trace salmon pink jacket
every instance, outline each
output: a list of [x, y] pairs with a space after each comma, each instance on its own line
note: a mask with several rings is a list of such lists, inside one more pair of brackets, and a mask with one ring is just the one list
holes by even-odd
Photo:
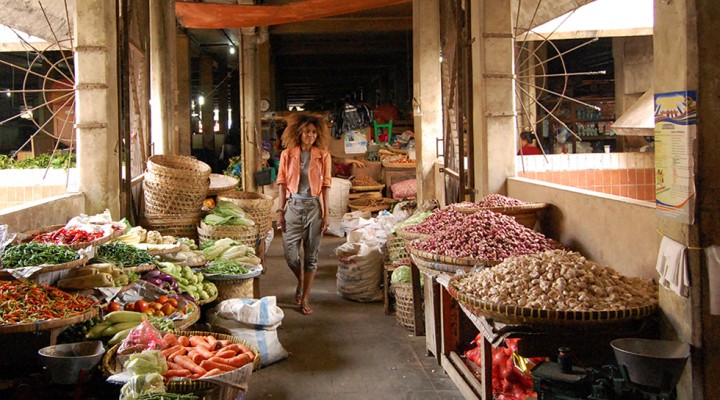
[[[312, 196], [315, 197], [321, 196], [323, 188], [329, 188], [332, 182], [331, 175], [331, 157], [328, 151], [313, 146], [310, 151], [311, 155], [310, 165], [308, 171], [308, 177]], [[278, 174], [276, 182], [278, 185], [282, 184], [286, 186], [287, 190], [286, 196], [288, 197], [293, 193], [297, 193], [299, 184], [300, 174], [300, 147], [298, 146], [286, 150], [281, 153]]]

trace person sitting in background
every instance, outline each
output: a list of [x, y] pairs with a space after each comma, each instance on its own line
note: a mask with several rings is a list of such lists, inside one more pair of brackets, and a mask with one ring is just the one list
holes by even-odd
[[534, 142], [533, 132], [523, 131], [520, 135], [521, 148], [516, 155], [539, 155], [543, 154], [541, 150], [533, 144]]

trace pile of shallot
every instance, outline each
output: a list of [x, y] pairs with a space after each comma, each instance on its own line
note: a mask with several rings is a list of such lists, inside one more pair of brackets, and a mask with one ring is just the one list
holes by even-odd
[[504, 208], [522, 206], [533, 204], [496, 193], [493, 193], [486, 196], [478, 202], [465, 202], [457, 203], [456, 206], [466, 208]]
[[423, 221], [417, 225], [406, 227], [404, 231], [428, 235], [433, 235], [445, 230], [446, 229], [464, 223], [463, 221], [468, 217], [468, 214], [462, 213], [455, 210], [454, 205], [451, 205], [443, 209], [436, 209]]
[[511, 256], [537, 253], [547, 250], [560, 248], [560, 244], [520, 224], [512, 217], [486, 210], [481, 210], [472, 214], [466, 214], [458, 213], [453, 210], [447, 213], [456, 217], [449, 219], [443, 219], [438, 223], [432, 224], [432, 215], [421, 225], [425, 225], [423, 233], [428, 232], [434, 234], [429, 239], [418, 239], [412, 242], [412, 247], [435, 254], [453, 257], [459, 257], [490, 261], [501, 260]]

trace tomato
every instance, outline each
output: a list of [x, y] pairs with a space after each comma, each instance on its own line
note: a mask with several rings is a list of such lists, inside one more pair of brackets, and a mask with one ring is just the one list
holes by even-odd
[[109, 303], [107, 308], [109, 312], [111, 312], [118, 311], [122, 309], [122, 305], [119, 302], [113, 301]]
[[156, 301], [157, 302], [161, 304], [165, 304], [168, 300], [169, 299], [167, 295], [160, 295]]
[[145, 312], [148, 308], [148, 303], [144, 300], [137, 300], [135, 303], [135, 311], [141, 312]]
[[172, 307], [178, 308], [178, 300], [175, 298], [169, 298], [168, 301], [168, 303], [172, 305]]
[[129, 302], [125, 304], [124, 309], [124, 310], [129, 311], [135, 311], [135, 303], [133, 302]]
[[153, 314], [154, 315], [157, 317], [163, 317], [166, 315], [161, 311], [163, 310], [155, 310]]
[[172, 315], [175, 310], [175, 308], [169, 303], [165, 303], [161, 309], [162, 313], [167, 316]]
[[162, 308], [162, 304], [157, 302], [152, 302], [148, 304], [149, 308], [151, 308], [155, 310], [159, 310]]
[[155, 315], [155, 310], [154, 310], [150, 308], [147, 308], [143, 311], [142, 312], [149, 316], [151, 315]]

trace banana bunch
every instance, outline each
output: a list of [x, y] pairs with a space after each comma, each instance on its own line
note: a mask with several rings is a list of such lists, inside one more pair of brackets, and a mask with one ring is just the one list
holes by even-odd
[[113, 337], [107, 342], [111, 345], [117, 344], [127, 336], [131, 330], [140, 324], [143, 320], [147, 319], [147, 315], [143, 313], [131, 311], [115, 311], [106, 315], [103, 321], [93, 326], [86, 335], [86, 339], [96, 339], [111, 336]]
[[129, 277], [122, 269], [110, 264], [93, 264], [71, 269], [65, 278], [58, 281], [57, 286], [63, 289], [73, 289], [77, 290], [84, 289], [88, 289], [98, 287], [105, 287], [124, 286], [129, 284]]

